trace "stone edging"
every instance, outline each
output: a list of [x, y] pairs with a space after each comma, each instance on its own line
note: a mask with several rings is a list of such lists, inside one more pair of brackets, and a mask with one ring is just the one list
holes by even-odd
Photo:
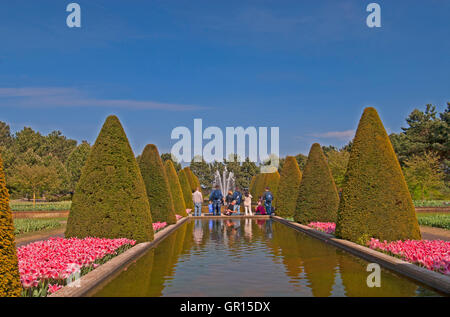
[[368, 261], [377, 263], [382, 266], [388, 269], [422, 283], [430, 287], [446, 294], [450, 294], [450, 277], [444, 275], [418, 266], [386, 254], [374, 250], [349, 241], [336, 238], [332, 235], [313, 229], [307, 226], [296, 223], [274, 215], [273, 219], [277, 221], [307, 234], [324, 242], [340, 248], [352, 254], [362, 258]]
[[144, 254], [148, 250], [153, 247], [163, 239], [165, 238], [190, 218], [184, 217], [175, 224], [169, 226], [157, 232], [154, 236], [154, 240], [150, 242], [146, 242], [138, 244], [129, 249], [125, 252], [117, 256], [80, 278], [81, 279], [77, 281], [81, 287], [73, 287], [69, 284], [49, 296], [50, 297], [81, 297], [86, 296], [103, 282], [107, 280], [112, 276], [123, 268], [129, 263]]

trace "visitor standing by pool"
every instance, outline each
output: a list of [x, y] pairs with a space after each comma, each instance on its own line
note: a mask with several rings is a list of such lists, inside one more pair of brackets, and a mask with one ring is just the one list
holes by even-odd
[[272, 207], [273, 195], [271, 192], [269, 187], [267, 187], [265, 188], [265, 192], [263, 195], [262, 200], [266, 203], [264, 203], [266, 211], [267, 214], [270, 215], [272, 214]]
[[202, 193], [200, 192], [200, 188], [197, 187], [195, 192], [192, 195], [193, 200], [194, 204], [194, 216], [201, 216], [201, 211], [203, 199]]
[[223, 196], [221, 191], [220, 190], [220, 186], [218, 185], [216, 185], [214, 190], [211, 192], [209, 200], [213, 203], [213, 207], [214, 215], [219, 216], [220, 216], [221, 212], [221, 205], [223, 201]]
[[242, 193], [240, 192], [238, 187], [236, 187], [235, 192], [233, 194], [233, 200], [236, 202], [234, 206], [234, 210], [236, 215], [240, 215], [240, 205], [242, 201]]
[[248, 216], [248, 215], [252, 216], [253, 214], [251, 208], [251, 201], [253, 197], [252, 196], [247, 190], [244, 195], [244, 203], [245, 215]]

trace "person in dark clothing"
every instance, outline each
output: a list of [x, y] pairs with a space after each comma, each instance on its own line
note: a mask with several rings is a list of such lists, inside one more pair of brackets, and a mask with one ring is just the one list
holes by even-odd
[[214, 190], [211, 192], [209, 200], [212, 202], [213, 206], [214, 215], [219, 216], [221, 215], [221, 205], [223, 201], [223, 196], [221, 191], [220, 190], [220, 186], [218, 185], [216, 185]]
[[234, 199], [233, 200], [233, 195], [232, 191], [229, 191], [225, 199], [225, 201], [226, 205], [232, 204], [231, 203]]
[[271, 188], [267, 187], [265, 189], [264, 195], [263, 193], [262, 199], [264, 202], [265, 209], [267, 214], [270, 215], [272, 215], [272, 207], [273, 195], [270, 191], [270, 189]]
[[234, 210], [236, 215], [240, 215], [240, 207], [242, 200], [242, 193], [240, 192], [238, 187], [236, 187], [235, 192], [233, 194], [233, 200], [237, 203], [234, 206]]

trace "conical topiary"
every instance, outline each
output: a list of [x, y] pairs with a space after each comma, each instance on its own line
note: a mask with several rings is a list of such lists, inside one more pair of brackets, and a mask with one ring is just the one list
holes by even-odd
[[337, 217], [336, 236], [363, 244], [371, 237], [387, 240], [421, 239], [419, 227], [411, 197], [400, 166], [388, 136], [375, 109], [370, 107], [365, 109], [360, 121], [352, 146]]
[[250, 194], [251, 192], [252, 196], [254, 192], [255, 183], [257, 175], [253, 175], [255, 176], [252, 176], [248, 190]]
[[138, 161], [139, 166], [145, 185], [148, 198], [150, 204], [150, 208], [153, 221], [158, 222], [167, 222], [168, 224], [172, 224], [176, 223], [176, 219], [174, 206], [165, 169], [156, 146], [152, 144], [148, 144], [144, 149]]
[[266, 182], [267, 173], [259, 173], [256, 178], [254, 188], [254, 193], [251, 195], [254, 197], [258, 199], [261, 197], [264, 191], [265, 186]]
[[185, 203], [187, 209], [193, 209], [194, 205], [192, 197], [192, 191], [188, 180], [186, 175], [185, 170], [181, 170], [178, 172], [178, 176], [182, 190]]
[[175, 213], [184, 217], [187, 216], [186, 209], [186, 204], [183, 195], [182, 189], [180, 184], [179, 179], [172, 161], [168, 159], [165, 163], [165, 169], [169, 184], [169, 187], [171, 191], [173, 203], [174, 205]]
[[16, 251], [13, 220], [9, 202], [9, 193], [6, 186], [5, 175], [3, 169], [3, 162], [0, 155], [0, 297], [16, 297], [21, 296], [22, 287], [18, 267], [18, 260]]
[[295, 221], [305, 224], [312, 222], [335, 222], [339, 203], [339, 198], [333, 177], [329, 168], [324, 154], [319, 144], [315, 143], [311, 147], [307, 161], [305, 166], [299, 188], [294, 216]]
[[280, 178], [277, 194], [275, 198], [274, 205], [276, 207], [276, 211], [277, 215], [286, 218], [292, 218], [295, 212], [300, 183], [302, 178], [302, 174], [299, 168], [296, 158], [292, 156], [287, 156], [281, 173]]
[[82, 238], [87, 237], [116, 238], [129, 238], [140, 242], [153, 240], [153, 231], [151, 213], [144, 182], [126, 135], [119, 120], [116, 116], [109, 116], [106, 120], [82, 170], [80, 179], [76, 187], [68, 220], [65, 236]]
[[274, 197], [274, 200], [277, 195], [278, 191], [278, 187], [280, 179], [280, 175], [278, 171], [277, 171], [273, 173], [267, 173], [265, 177], [265, 183], [263, 187], [263, 193], [266, 187], [268, 186]]
[[191, 190], [191, 191], [195, 191], [197, 187], [197, 183], [195, 177], [195, 176], [192, 171], [189, 167], [185, 167], [183, 170], [185, 171], [185, 174], [188, 180]]

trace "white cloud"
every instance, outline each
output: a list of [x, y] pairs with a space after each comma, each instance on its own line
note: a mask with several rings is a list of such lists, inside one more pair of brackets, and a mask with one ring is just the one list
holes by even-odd
[[194, 105], [169, 103], [147, 100], [123, 99], [103, 99], [86, 97], [82, 91], [72, 88], [48, 87], [34, 87], [12, 88], [0, 88], [0, 106], [35, 107], [43, 108], [50, 107], [106, 107], [117, 108], [140, 109], [149, 109], [175, 111], [184, 111], [206, 109], [205, 107]]
[[354, 137], [355, 131], [356, 130], [347, 130], [345, 131], [333, 131], [321, 133], [317, 133], [309, 134], [309, 136], [315, 137], [321, 139], [333, 139], [346, 140], [344, 141], [350, 140]]

